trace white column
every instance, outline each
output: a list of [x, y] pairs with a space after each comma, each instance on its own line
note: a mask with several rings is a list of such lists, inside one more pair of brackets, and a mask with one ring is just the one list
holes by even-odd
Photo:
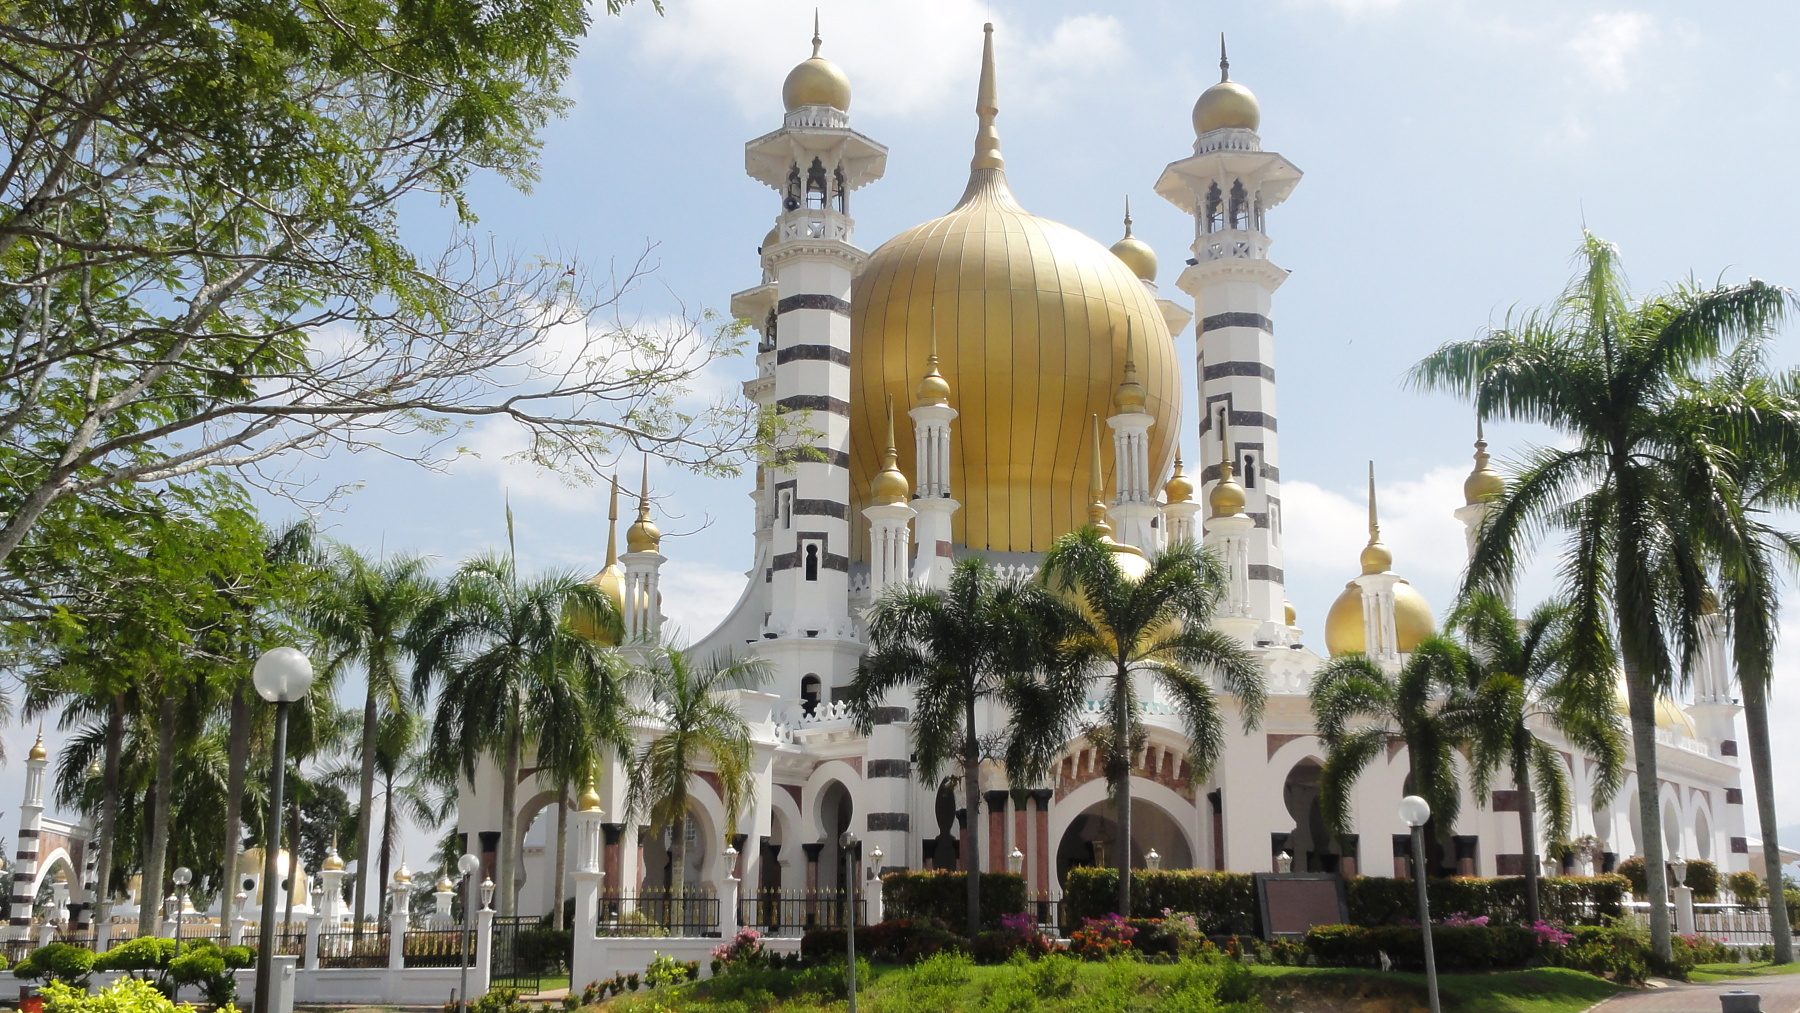
[[1250, 540], [1255, 529], [1255, 519], [1243, 514], [1213, 516], [1208, 523], [1204, 543], [1224, 561], [1228, 577], [1227, 594], [1218, 615], [1218, 626], [1248, 644], [1254, 643], [1254, 634], [1264, 621], [1257, 615], [1250, 570], [1251, 553]]
[[396, 872], [390, 890], [390, 911], [388, 968], [392, 971], [404, 970], [405, 937], [410, 921], [409, 907], [411, 875], [403, 860], [401, 869]]
[[1398, 664], [1400, 658], [1397, 638], [1394, 587], [1402, 579], [1391, 573], [1360, 574], [1355, 580], [1362, 593], [1365, 654], [1380, 665]]
[[947, 403], [921, 404], [908, 411], [914, 422], [917, 469], [915, 498], [913, 504], [916, 511], [916, 551], [912, 574], [921, 586], [941, 588], [947, 586], [951, 569], [952, 519], [960, 505], [951, 492], [951, 429], [958, 412]]
[[1106, 422], [1113, 433], [1115, 457], [1116, 492], [1110, 512], [1117, 525], [1115, 536], [1120, 542], [1134, 546], [1147, 553], [1156, 549], [1157, 533], [1154, 522], [1159, 510], [1152, 498], [1150, 482], [1149, 433], [1154, 418], [1140, 410], [1111, 415]]
[[660, 567], [667, 559], [657, 550], [624, 553], [620, 558], [626, 574], [624, 630], [626, 642], [658, 643], [660, 637]]
[[911, 576], [910, 523], [917, 513], [912, 507], [904, 503], [868, 506], [863, 512], [870, 526], [871, 601], [892, 585], [909, 582]]

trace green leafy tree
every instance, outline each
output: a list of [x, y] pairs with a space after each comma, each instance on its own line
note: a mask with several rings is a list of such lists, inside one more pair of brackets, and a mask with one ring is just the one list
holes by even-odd
[[[405, 637], [433, 600], [437, 592], [422, 557], [405, 555], [370, 560], [351, 547], [335, 546], [328, 572], [308, 606], [306, 618], [328, 654], [324, 669], [331, 679], [352, 665], [361, 670], [365, 685], [360, 731], [355, 857], [360, 871], [372, 863], [373, 803], [377, 767], [385, 755], [380, 741], [384, 720], [424, 704], [429, 686], [409, 686]], [[369, 877], [359, 875], [353, 904], [353, 930], [360, 935], [367, 907]], [[382, 877], [376, 889], [386, 883], [387, 850], [381, 854]], [[389, 754], [390, 764], [399, 762]]]
[[[1182, 720], [1187, 740], [1189, 776], [1197, 782], [1208, 775], [1223, 749], [1226, 721], [1211, 686], [1215, 677], [1235, 702], [1246, 731], [1260, 724], [1265, 698], [1262, 670], [1244, 644], [1213, 627], [1229, 579], [1216, 555], [1188, 541], [1168, 546], [1152, 560], [1110, 540], [1103, 519], [1053, 542], [1041, 569], [1045, 586], [1074, 600], [1068, 631], [1059, 645], [1065, 656], [1058, 664], [1079, 668], [1103, 687], [1109, 718], [1087, 732], [1105, 756], [1105, 771], [1115, 811], [1114, 853], [1119, 872], [1118, 911], [1130, 912], [1131, 866], [1131, 747], [1143, 734], [1135, 686], [1139, 677], [1157, 684]], [[1063, 733], [1078, 721], [1083, 701], [1071, 694], [1056, 694], [1060, 709], [1043, 716]]]
[[1086, 672], [1052, 668], [1060, 660], [1052, 649], [1066, 627], [1066, 609], [1038, 583], [999, 577], [987, 561], [974, 557], [958, 561], [944, 590], [900, 584], [880, 596], [866, 618], [871, 651], [861, 662], [849, 696], [858, 727], [865, 736], [873, 730], [878, 711], [896, 690], [907, 689], [913, 754], [921, 781], [937, 785], [948, 767], [958, 767], [968, 819], [961, 844], [967, 856], [967, 934], [973, 938], [980, 930], [981, 831], [977, 814], [982, 799], [979, 772], [984, 755], [999, 743], [983, 743], [977, 724], [977, 710], [984, 701], [994, 701], [1018, 717], [992, 736], [1004, 742], [1006, 769], [1016, 784], [1034, 782], [1065, 743], [1060, 727], [1034, 719], [1044, 708], [1046, 693], [1062, 692], [1068, 699], [1050, 706], [1064, 713], [1081, 704], [1087, 680]]
[[1596, 762], [1592, 802], [1597, 807], [1607, 806], [1622, 784], [1626, 756], [1624, 737], [1613, 701], [1614, 669], [1610, 664], [1589, 672], [1568, 667], [1568, 607], [1555, 602], [1539, 606], [1521, 623], [1501, 597], [1479, 592], [1458, 606], [1446, 626], [1460, 633], [1475, 660], [1467, 693], [1467, 730], [1471, 747], [1470, 775], [1475, 799], [1486, 800], [1496, 771], [1506, 771], [1520, 796], [1518, 811], [1526, 881], [1526, 920], [1534, 923], [1540, 918], [1537, 817], [1541, 811], [1548, 821], [1548, 838], [1555, 852], [1565, 843], [1574, 807], [1567, 770], [1557, 749], [1538, 737], [1534, 725], [1554, 729]]
[[1351, 796], [1354, 783], [1373, 760], [1395, 739], [1405, 744], [1412, 792], [1424, 798], [1432, 809], [1427, 831], [1438, 859], [1460, 813], [1460, 790], [1453, 761], [1454, 748], [1465, 739], [1462, 710], [1473, 661], [1457, 643], [1434, 635], [1416, 645], [1396, 672], [1390, 673], [1366, 655], [1355, 653], [1334, 658], [1316, 673], [1310, 691], [1311, 708], [1326, 754], [1320, 778], [1319, 805], [1328, 830], [1340, 838], [1352, 832]]
[[671, 837], [671, 893], [682, 892], [686, 842], [684, 830], [691, 797], [690, 783], [705, 769], [714, 774], [725, 815], [724, 836], [735, 836], [738, 816], [754, 796], [752, 735], [730, 691], [756, 688], [766, 677], [766, 665], [758, 659], [736, 658], [715, 659], [708, 665], [696, 665], [685, 651], [659, 646], [635, 674], [645, 688], [649, 707], [641, 719], [651, 737], [637, 754], [627, 796], [628, 820], [647, 824], [653, 833], [668, 829]]
[[[1652, 869], [1664, 866], [1655, 733], [1656, 698], [1674, 690], [1681, 659], [1694, 657], [1707, 573], [1694, 515], [1702, 503], [1709, 515], [1740, 513], [1743, 496], [1724, 460], [1793, 457], [1786, 427], [1764, 424], [1785, 417], [1786, 402], [1755, 403], [1752, 392], [1723, 401], [1694, 386], [1733, 340], [1769, 338], [1794, 302], [1789, 291], [1759, 281], [1703, 287], [1688, 283], [1633, 301], [1615, 247], [1589, 234], [1578, 252], [1579, 273], [1555, 304], [1508, 320], [1478, 337], [1444, 345], [1413, 367], [1416, 385], [1472, 399], [1481, 418], [1503, 417], [1547, 425], [1564, 439], [1563, 445], [1538, 449], [1525, 458], [1479, 534], [1463, 584], [1468, 589], [1507, 587], [1538, 534], [1552, 529], [1568, 536], [1560, 576], [1572, 605], [1570, 623], [1572, 663], [1591, 670], [1613, 631], [1627, 686], [1644, 858]], [[1648, 882], [1652, 949], [1665, 960], [1671, 955], [1666, 881], [1653, 875]]]
[[[415, 624], [409, 639], [417, 695], [436, 683], [437, 702], [429, 748], [436, 764], [472, 777], [478, 761], [489, 757], [500, 766], [502, 827], [496, 873], [500, 915], [511, 915], [515, 910], [520, 837], [517, 789], [526, 752], [560, 736], [600, 729], [607, 742], [623, 742], [622, 665], [612, 652], [577, 632], [571, 614], [597, 618], [584, 629], [617, 622], [615, 608], [603, 591], [572, 573], [554, 572], [520, 582], [510, 556], [486, 555], [465, 562]], [[572, 728], [553, 724], [550, 715], [581, 714], [582, 720]]]

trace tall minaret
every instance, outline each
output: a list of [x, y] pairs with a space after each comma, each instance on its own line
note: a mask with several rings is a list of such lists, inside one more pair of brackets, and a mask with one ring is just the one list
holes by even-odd
[[1377, 504], [1374, 465], [1371, 460], [1368, 475], [1368, 515], [1369, 539], [1360, 556], [1362, 574], [1353, 582], [1361, 589], [1364, 653], [1379, 664], [1391, 665], [1399, 663], [1401, 651], [1398, 635], [1395, 588], [1402, 580], [1392, 572], [1393, 555], [1381, 541]]
[[1147, 393], [1140, 380], [1135, 357], [1135, 339], [1127, 322], [1127, 349], [1122, 378], [1115, 391], [1113, 413], [1107, 420], [1114, 441], [1116, 490], [1112, 513], [1118, 522], [1118, 541], [1152, 553], [1156, 548], [1158, 506], [1153, 499], [1149, 441], [1149, 431], [1154, 421], [1147, 409]]
[[915, 406], [908, 412], [914, 423], [918, 487], [913, 505], [916, 510], [915, 533], [916, 554], [912, 579], [924, 586], [946, 588], [951, 570], [952, 520], [960, 505], [953, 497], [951, 485], [951, 429], [959, 412], [950, 405], [951, 386], [941, 372], [934, 331], [926, 371], [915, 392]]
[[626, 530], [627, 552], [620, 558], [624, 567], [623, 620], [625, 643], [653, 647], [660, 642], [661, 624], [660, 568], [665, 559], [660, 553], [660, 530], [651, 517], [648, 496], [648, 460], [646, 455], [641, 482], [637, 518]]
[[787, 423], [776, 439], [785, 459], [766, 475], [774, 505], [768, 577], [772, 591], [766, 633], [779, 638], [852, 639], [848, 583], [852, 531], [849, 504], [850, 293], [852, 277], [868, 255], [852, 244], [853, 222], [847, 211], [850, 192], [881, 177], [885, 167], [886, 148], [849, 129], [850, 86], [842, 71], [821, 55], [816, 20], [812, 56], [795, 67], [782, 86], [786, 112], [781, 128], [746, 144], [746, 172], [781, 194], [774, 241], [761, 251], [774, 285], [774, 406]]
[[[1465, 526], [1465, 536], [1468, 555], [1472, 558], [1482, 529], [1493, 510], [1493, 502], [1505, 493], [1505, 479], [1493, 468], [1479, 415], [1477, 421], [1474, 460], [1474, 465], [1464, 484], [1465, 504], [1455, 511], [1454, 516]], [[1513, 605], [1514, 591], [1509, 587], [1503, 590], [1502, 595], [1509, 607]]]
[[39, 838], [44, 807], [44, 782], [48, 756], [40, 728], [36, 739], [27, 756], [24, 798], [21, 803], [16, 858], [12, 870], [12, 888], [10, 895], [9, 937], [15, 939], [29, 939], [35, 898], [29, 891], [29, 884], [35, 883], [39, 857]]
[[[1221, 37], [1221, 81], [1202, 93], [1191, 116], [1197, 137], [1191, 156], [1170, 164], [1156, 183], [1156, 192], [1195, 217], [1194, 259], [1176, 282], [1196, 303], [1201, 445], [1224, 446], [1223, 441], [1206, 441], [1205, 434], [1226, 426], [1235, 434], [1236, 472], [1246, 494], [1245, 512], [1255, 523], [1248, 545], [1251, 613], [1255, 619], [1285, 625], [1279, 457], [1271, 298], [1288, 273], [1269, 260], [1265, 213], [1285, 200], [1300, 179], [1300, 171], [1280, 155], [1262, 150], [1257, 132], [1261, 114], [1253, 93], [1230, 78]], [[1202, 461], [1202, 487], [1209, 487], [1221, 479], [1220, 460]]]

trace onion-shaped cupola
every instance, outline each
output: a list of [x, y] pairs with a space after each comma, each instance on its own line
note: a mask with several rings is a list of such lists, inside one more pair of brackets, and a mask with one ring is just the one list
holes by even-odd
[[826, 106], [847, 114], [851, 97], [850, 81], [840, 67], [820, 55], [822, 40], [819, 32], [818, 15], [815, 11], [815, 31], [812, 41], [813, 51], [811, 56], [793, 68], [784, 81], [782, 90], [784, 107], [789, 112], [808, 106]]
[[[1325, 636], [1327, 649], [1332, 656], [1366, 652], [1365, 622], [1362, 587], [1354, 580], [1348, 583], [1327, 612]], [[1395, 637], [1399, 654], [1409, 653], [1435, 632], [1435, 623], [1430, 607], [1421, 594], [1402, 578], [1395, 577], [1392, 588], [1394, 603]], [[1392, 574], [1393, 555], [1381, 539], [1372, 462], [1369, 471], [1368, 511], [1369, 538], [1360, 555], [1361, 572], [1364, 576]]]
[[1488, 445], [1484, 438], [1481, 421], [1478, 417], [1473, 469], [1465, 480], [1463, 487], [1466, 505], [1478, 505], [1500, 497], [1505, 491], [1505, 480], [1492, 466]]
[[1260, 124], [1260, 106], [1254, 94], [1245, 86], [1230, 79], [1224, 34], [1221, 35], [1220, 81], [1204, 91], [1193, 108], [1192, 121], [1196, 136], [1204, 135], [1215, 130], [1231, 128], [1257, 130]]
[[1129, 268], [1142, 281], [1154, 283], [1159, 263], [1153, 250], [1147, 243], [1133, 235], [1129, 196], [1125, 201], [1124, 236], [1110, 248], [1111, 252]]

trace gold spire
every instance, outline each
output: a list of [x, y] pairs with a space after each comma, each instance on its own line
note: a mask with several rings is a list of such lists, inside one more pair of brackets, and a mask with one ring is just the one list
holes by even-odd
[[655, 552], [659, 548], [661, 532], [650, 516], [647, 493], [648, 487], [648, 456], [646, 453], [644, 460], [639, 499], [637, 520], [627, 529], [626, 537], [628, 552]]
[[1111, 529], [1107, 521], [1101, 459], [1101, 446], [1099, 418], [1096, 414], [1091, 416], [1092, 424], [1092, 453], [1090, 475], [1090, 490], [1089, 525], [1105, 539], [1110, 541]]
[[41, 761], [47, 759], [47, 750], [44, 743], [41, 723], [39, 724], [35, 743], [29, 748], [28, 759], [34, 761]]
[[1167, 504], [1186, 503], [1192, 501], [1193, 491], [1193, 483], [1183, 474], [1183, 463], [1179, 449], [1177, 449], [1172, 477], [1165, 483], [1164, 490], [1165, 500]]
[[1374, 574], [1391, 571], [1393, 561], [1392, 554], [1380, 539], [1374, 467], [1372, 460], [1369, 464], [1368, 481], [1368, 513], [1369, 541], [1360, 554], [1360, 560], [1363, 574]]
[[590, 770], [586, 779], [583, 790], [578, 799], [578, 810], [584, 812], [593, 812], [601, 810], [601, 799], [598, 793], [594, 778]]
[[910, 484], [899, 468], [894, 430], [892, 396], [887, 397], [886, 442], [883, 468], [876, 475], [871, 484], [870, 496], [872, 502], [878, 505], [904, 504], [910, 497]]
[[617, 537], [616, 522], [619, 515], [618, 511], [619, 491], [616, 473], [610, 479], [610, 492], [608, 522], [608, 541], [606, 553], [606, 566], [611, 567], [617, 565]]
[[[814, 31], [812, 41], [813, 50], [812, 55], [813, 58], [819, 58], [822, 44], [822, 39], [820, 29], [820, 19], [819, 8], [815, 6]], [[1223, 32], [1222, 34], [1222, 48], [1223, 46]]]
[[[1229, 81], [1229, 63], [1226, 46], [1226, 35], [1222, 30], [1220, 40], [1220, 50], [1221, 56], [1220, 60], [1221, 82]], [[814, 43], [816, 56], [818, 44], [816, 22], [817, 12], [815, 9], [815, 36]]]
[[1149, 245], [1133, 235], [1129, 196], [1125, 197], [1124, 234], [1110, 249], [1141, 281], [1154, 282], [1158, 267], [1156, 255]]
[[[1209, 494], [1208, 502], [1214, 518], [1235, 516], [1241, 513], [1248, 500], [1243, 486], [1234, 477], [1234, 463], [1235, 450], [1231, 443], [1229, 435], [1229, 424], [1222, 421], [1220, 430], [1221, 454], [1220, 477]], [[1222, 411], [1221, 420], [1225, 418]]]
[[1004, 161], [1000, 149], [1000, 141], [995, 122], [998, 113], [993, 45], [993, 25], [988, 23], [984, 25], [984, 42], [977, 97], [978, 131], [975, 146], [975, 153], [971, 165], [972, 170], [990, 169], [999, 170], [1004, 168]]
[[940, 359], [938, 354], [936, 326], [934, 313], [927, 364], [927, 371], [920, 381], [915, 392], [916, 404], [920, 406], [947, 404], [951, 392], [950, 385], [940, 371]]
[[1504, 478], [1491, 466], [1491, 456], [1487, 451], [1488, 445], [1484, 437], [1481, 419], [1478, 414], [1473, 470], [1464, 482], [1465, 501], [1467, 505], [1476, 505], [1499, 497], [1504, 493], [1505, 485]]
[[1142, 413], [1147, 402], [1147, 394], [1139, 378], [1134, 349], [1135, 340], [1131, 320], [1127, 317], [1127, 329], [1126, 354], [1122, 378], [1115, 391], [1114, 404], [1115, 413], [1120, 415]]
[[330, 846], [321, 864], [321, 871], [343, 871], [345, 863], [338, 851], [338, 838], [334, 832]]

